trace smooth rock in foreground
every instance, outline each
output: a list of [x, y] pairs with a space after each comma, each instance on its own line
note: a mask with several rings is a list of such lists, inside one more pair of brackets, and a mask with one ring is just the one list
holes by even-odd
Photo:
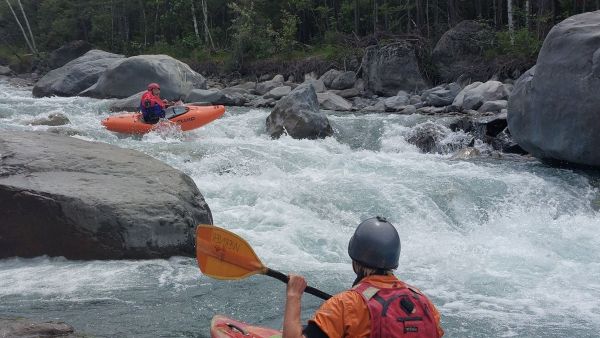
[[128, 259], [161, 258], [177, 255], [194, 256], [194, 227], [200, 223], [212, 223], [212, 216], [209, 208], [195, 184], [187, 175], [138, 151], [123, 149], [115, 146], [46, 133], [6, 131], [0, 134], [0, 234], [0, 258], [17, 256], [32, 257], [43, 255], [62, 256], [71, 259]]

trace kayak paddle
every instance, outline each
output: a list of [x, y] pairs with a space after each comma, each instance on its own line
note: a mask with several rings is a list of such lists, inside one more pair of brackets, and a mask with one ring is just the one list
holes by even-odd
[[[219, 227], [213, 225], [199, 224], [196, 230], [196, 251], [197, 261], [201, 271], [206, 275], [213, 278], [225, 280], [239, 280], [255, 274], [263, 274], [277, 279], [285, 283], [288, 283], [288, 276], [282, 273], [264, 266], [251, 247], [246, 241], [234, 233]], [[331, 295], [312, 287], [308, 286], [304, 291], [325, 300], [331, 298]]]

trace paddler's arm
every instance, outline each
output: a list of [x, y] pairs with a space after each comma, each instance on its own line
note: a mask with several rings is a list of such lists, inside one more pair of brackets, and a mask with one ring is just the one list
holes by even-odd
[[282, 338], [297, 338], [304, 337], [302, 333], [301, 318], [301, 301], [304, 290], [306, 288], [307, 284], [305, 280], [302, 276], [290, 274], [287, 286], [285, 311], [284, 314], [283, 333]]

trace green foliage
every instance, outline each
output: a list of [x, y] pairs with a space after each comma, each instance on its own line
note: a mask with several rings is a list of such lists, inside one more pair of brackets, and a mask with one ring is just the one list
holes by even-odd
[[515, 31], [513, 36], [514, 44], [508, 31], [501, 31], [497, 33], [497, 45], [494, 51], [496, 55], [506, 55], [524, 58], [528, 59], [537, 56], [542, 44], [542, 43], [535, 34], [528, 31], [528, 30], [524, 28]]
[[229, 5], [235, 16], [230, 27], [232, 39], [232, 57], [230, 67], [236, 70], [243, 68], [245, 62], [249, 61], [256, 58], [263, 58], [271, 56], [273, 52], [273, 46], [272, 39], [276, 34], [271, 25], [269, 20], [258, 15], [255, 9], [254, 1], [250, 0], [245, 0], [238, 3], [233, 3]]
[[283, 9], [282, 14], [281, 22], [282, 26], [280, 32], [276, 32], [275, 37], [276, 47], [278, 52], [284, 52], [293, 50], [297, 44], [296, 37], [299, 20], [298, 16], [294, 14], [291, 14], [287, 11]]
[[[128, 55], [160, 53], [182, 58], [191, 58], [195, 63], [210, 62], [229, 65], [229, 70], [241, 70], [250, 62], [262, 59], [287, 60], [297, 57], [317, 56], [340, 63], [360, 58], [361, 48], [373, 43], [383, 43], [407, 36], [411, 38], [426, 36], [430, 48], [449, 27], [461, 20], [479, 19], [498, 29], [507, 24], [506, 2], [488, 0], [470, 1], [342, 0], [206, 0], [208, 16], [205, 24], [201, 0], [21, 0], [28, 18], [40, 53], [49, 52], [73, 40], [84, 40], [103, 50]], [[510, 56], [532, 59], [539, 50], [544, 36], [554, 24], [569, 16], [586, 11], [599, 10], [600, 1], [557, 0], [551, 7], [547, 0], [542, 2], [530, 1], [527, 9], [524, 2], [513, 2], [514, 23], [516, 28], [513, 45], [507, 31], [501, 31], [485, 41], [498, 40], [485, 49], [487, 57]], [[12, 46], [27, 53], [27, 46], [23, 35], [5, 1], [0, 1], [0, 44]], [[205, 39], [205, 25], [208, 27], [214, 46]], [[17, 15], [23, 23], [23, 16], [17, 8]], [[197, 34], [194, 26], [194, 16], [196, 20]]]

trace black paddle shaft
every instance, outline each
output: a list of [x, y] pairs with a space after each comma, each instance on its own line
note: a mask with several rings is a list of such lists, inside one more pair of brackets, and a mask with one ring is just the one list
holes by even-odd
[[[313, 295], [322, 299], [326, 300], [332, 297], [331, 295], [315, 288], [308, 286], [307, 286], [304, 291], [305, 292]], [[266, 275], [277, 279], [287, 284], [289, 280], [288, 276], [278, 271], [267, 268]]]

